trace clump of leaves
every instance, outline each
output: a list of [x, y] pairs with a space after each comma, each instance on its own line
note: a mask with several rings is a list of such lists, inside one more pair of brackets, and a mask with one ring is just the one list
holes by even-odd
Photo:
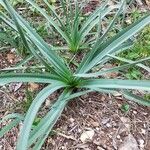
[[121, 107], [121, 110], [126, 113], [127, 112], [129, 111], [130, 107], [128, 104], [124, 103]]
[[[116, 13], [113, 19], [106, 28], [104, 32], [102, 32], [99, 26], [103, 21], [106, 15], [110, 12], [110, 8], [107, 3], [100, 7], [88, 17], [88, 19], [83, 23], [82, 34], [78, 30], [78, 23], [74, 20], [73, 37], [79, 39], [82, 41], [85, 34], [97, 24], [97, 37], [94, 42], [90, 46], [89, 50], [81, 61], [76, 68], [72, 68], [54, 49], [54, 46], [48, 44], [43, 39], [29, 24], [24, 18], [17, 13], [7, 0], [1, 0], [0, 3], [8, 12], [11, 16], [7, 16], [1, 12], [0, 19], [13, 29], [15, 31], [20, 34], [24, 45], [31, 53], [34, 58], [41, 61], [42, 66], [39, 67], [27, 66], [27, 68], [32, 68], [32, 72], [27, 72], [24, 66], [21, 65], [15, 68], [8, 68], [1, 70], [0, 79], [0, 86], [12, 82], [29, 82], [46, 83], [47, 86], [40, 91], [32, 102], [25, 116], [17, 114], [11, 114], [3, 118], [3, 120], [12, 119], [12, 122], [4, 127], [0, 132], [0, 137], [4, 135], [9, 130], [23, 120], [23, 126], [20, 132], [17, 144], [17, 150], [26, 150], [30, 148], [34, 150], [40, 150], [47, 137], [69, 101], [75, 98], [92, 91], [97, 91], [103, 93], [108, 93], [115, 94], [119, 92], [126, 98], [146, 106], [150, 106], [150, 101], [144, 99], [132, 93], [132, 90], [139, 90], [150, 91], [150, 81], [146, 80], [137, 80], [107, 79], [103, 78], [103, 75], [109, 73], [122, 71], [134, 65], [142, 68], [148, 70], [149, 68], [141, 63], [150, 60], [150, 56], [136, 61], [126, 61], [127, 63], [126, 64], [106, 69], [106, 70], [101, 69], [103, 65], [112, 59], [119, 59], [125, 62], [125, 60], [116, 56], [118, 53], [128, 49], [132, 45], [129, 39], [147, 25], [150, 24], [150, 15], [145, 16], [138, 21], [119, 32], [112, 37], [108, 38], [108, 34], [113, 28], [117, 19], [121, 13], [122, 8], [125, 2], [123, 1], [117, 6]], [[43, 118], [41, 118], [37, 125], [33, 126], [36, 117], [39, 110], [46, 98], [54, 92], [59, 90], [60, 88], [62, 92], [51, 108]], [[37, 10], [41, 11], [41, 13], [63, 37], [69, 44], [71, 40], [67, 38], [72, 36], [68, 31], [66, 36], [64, 32], [49, 16], [32, 1], [26, 0], [33, 6], [35, 6]], [[77, 3], [75, 3], [76, 11], [75, 15], [77, 18], [78, 14]], [[36, 72], [37, 68], [41, 68], [41, 72]], [[95, 67], [99, 68], [99, 71], [94, 71]], [[25, 65], [28, 59], [21, 63]], [[20, 73], [15, 73], [11, 70], [16, 70]], [[73, 47], [76, 45], [76, 39], [75, 40]], [[43, 1], [49, 6], [46, 0]], [[64, 9], [66, 5], [64, 2]], [[44, 67], [45, 72], [42, 71]]]

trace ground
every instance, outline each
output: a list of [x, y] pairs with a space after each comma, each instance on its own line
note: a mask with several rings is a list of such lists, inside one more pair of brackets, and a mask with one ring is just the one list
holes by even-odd
[[[150, 146], [150, 132], [149, 128], [150, 124], [150, 115], [149, 117], [150, 108], [140, 106], [132, 102], [127, 101], [119, 95], [114, 96], [102, 94], [102, 93], [93, 92], [76, 99], [72, 100], [64, 111], [61, 117], [56, 125], [55, 124], [54, 130], [49, 137], [43, 147], [43, 150], [93, 150], [110, 150], [117, 149], [122, 150], [121, 147], [122, 143], [124, 143], [124, 139], [132, 135], [132, 140], [135, 140], [137, 144], [135, 144], [135, 150], [139, 148], [141, 150], [149, 150]], [[18, 112], [22, 111], [20, 105], [24, 101], [25, 91], [24, 89], [25, 85], [18, 83], [13, 83], [8, 86], [1, 88], [0, 93], [1, 106], [0, 113], [1, 118], [10, 112], [15, 110]], [[5, 135], [0, 141], [0, 150], [15, 150], [16, 141], [19, 131], [21, 123], [19, 127], [13, 128], [13, 130]], [[49, 97], [43, 106], [42, 111], [40, 115], [46, 111], [59, 93], [55, 93]], [[2, 65], [11, 65], [10, 61], [8, 57], [9, 53], [1, 55]], [[122, 109], [122, 104], [129, 104], [129, 109], [126, 113]], [[13, 64], [16, 60], [18, 60], [12, 52], [11, 58], [14, 58]]]
[[[150, 149], [150, 108], [142, 106], [126, 100], [119, 95], [113, 96], [95, 92], [94, 92], [73, 100], [68, 104], [59, 120], [55, 126], [51, 134], [43, 146], [42, 150], [116, 150], [130, 150], [128, 147], [130, 145], [131, 150], [148, 150]], [[18, 112], [22, 111], [21, 103], [25, 100], [25, 87], [29, 88], [30, 86], [31, 90], [36, 91], [41, 85], [27, 85], [14, 83], [4, 87], [0, 88], [0, 118], [11, 112], [17, 111]], [[18, 127], [14, 128], [9, 132], [2, 138], [0, 140], [0, 150], [15, 150], [17, 136], [18, 136], [21, 125], [21, 123]], [[13, 66], [20, 59], [12, 51], [7, 53], [0, 54], [0, 67], [1, 69], [8, 66]], [[54, 93], [46, 101], [41, 112], [41, 116], [46, 112], [53, 101], [57, 97], [58, 93]], [[125, 111], [121, 108], [123, 104], [129, 104], [129, 110]], [[0, 128], [1, 127], [6, 124], [1, 124]]]

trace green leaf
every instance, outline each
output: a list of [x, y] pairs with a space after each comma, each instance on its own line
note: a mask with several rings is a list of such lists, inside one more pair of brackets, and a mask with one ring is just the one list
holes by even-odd
[[13, 114], [9, 114], [3, 117], [1, 121], [0, 119], [0, 123], [1, 123], [8, 120], [9, 119], [18, 119], [23, 120], [24, 116], [23, 118], [23, 115], [16, 113], [11, 113]]
[[[35, 1], [27, 0], [26, 1], [31, 4], [35, 9], [36, 7], [36, 11], [37, 9], [40, 13], [41, 14], [45, 17], [50, 24], [59, 32], [57, 33], [60, 33], [64, 39], [68, 42], [69, 42], [69, 40], [65, 33], [66, 32], [63, 32], [59, 26], [57, 24], [50, 16], [46, 14], [46, 12], [35, 3], [33, 2]], [[55, 14], [56, 16], [56, 13]]]
[[[43, 74], [31, 73], [8, 73], [6, 74], [0, 74], [0, 85], [9, 84], [7, 83], [16, 82], [30, 82], [45, 83], [54, 83], [59, 82], [59, 80], [58, 76], [49, 74], [45, 74], [41, 75]], [[62, 83], [61, 81], [60, 83]]]
[[[31, 133], [29, 141], [29, 146], [36, 142], [37, 138], [46, 134], [47, 135], [49, 134], [52, 128], [58, 119], [67, 103], [69, 102], [63, 98], [67, 97], [66, 96], [70, 95], [70, 92], [67, 90], [65, 90], [61, 95], [57, 101], [52, 105], [51, 109], [47, 114], [39, 123], [34, 129]], [[40, 140], [41, 142], [44, 141], [43, 142], [46, 140]]]
[[[86, 72], [88, 71], [102, 60], [102, 59], [113, 51], [113, 53], [115, 48], [116, 48], [129, 39], [139, 31], [143, 28], [150, 23], [150, 15], [147, 15], [137, 22], [131, 25], [117, 34], [117, 35], [110, 39], [106, 42], [100, 45], [98, 49], [99, 53], [89, 62], [89, 58], [87, 57], [92, 57], [91, 55], [87, 55], [86, 59], [84, 59], [83, 63], [80, 64], [83, 66], [81, 66], [79, 71], [77, 72], [80, 73]], [[94, 51], [93, 49], [90, 51]], [[94, 55], [93, 53], [92, 55]]]
[[[78, 97], [92, 91], [93, 90], [88, 90], [79, 92], [72, 94], [71, 95], [71, 91], [65, 90], [59, 98], [52, 106], [51, 110], [47, 114], [41, 121], [35, 129], [34, 127], [33, 133], [32, 131], [31, 136], [29, 144], [30, 145], [34, 143], [38, 137], [40, 138], [36, 144], [36, 147], [35, 145], [34, 149], [38, 149], [37, 147], [43, 146], [42, 145], [45, 140], [43, 140], [47, 137], [55, 123], [59, 117], [64, 108], [68, 102], [69, 101], [74, 98]], [[42, 138], [39, 137], [41, 136]]]
[[121, 107], [121, 110], [124, 112], [128, 112], [130, 108], [131, 107], [127, 104], [123, 104]]
[[7, 9], [10, 14], [13, 13], [20, 26], [25, 30], [23, 31], [26, 31], [29, 36], [30, 39], [38, 48], [43, 56], [49, 61], [50, 64], [51, 62], [60, 75], [66, 78], [69, 78], [70, 76], [70, 72], [67, 67], [66, 67], [64, 63], [52, 49], [51, 51], [51, 49], [47, 43], [36, 33], [22, 17], [11, 7], [7, 1], [7, 0], [5, 1], [7, 5], [6, 5], [2, 3], [5, 8]]
[[25, 117], [22, 129], [21, 128], [21, 132], [18, 140], [17, 146], [17, 150], [26, 150], [28, 146], [28, 141], [32, 126], [33, 123], [37, 113], [39, 109], [47, 97], [55, 91], [63, 87], [64, 87], [64, 85], [58, 84], [51, 84], [53, 85], [49, 85], [43, 89], [43, 90], [39, 92], [35, 99], [33, 101]]
[[[126, 62], [132, 64], [136, 62], [136, 61], [129, 60], [125, 58], [122, 58], [117, 56], [111, 55], [109, 54], [108, 56], [123, 62]], [[140, 63], [134, 65], [137, 65], [135, 66], [141, 67], [141, 68], [146, 70], [146, 71], [150, 72], [150, 68], [149, 67], [144, 65]]]
[[5, 125], [5, 126], [1, 128], [0, 133], [0, 138], [14, 127], [18, 125], [20, 121], [21, 122], [24, 118], [25, 117], [17, 113], [11, 113], [13, 114], [9, 114], [2, 118], [4, 119], [0, 120], [0, 123], [4, 123], [2, 122], [6, 121], [10, 119], [14, 119], [9, 123]]
[[132, 61], [134, 62], [127, 64], [116, 67], [114, 67], [110, 69], [106, 69], [106, 70], [93, 73], [83, 74], [78, 74], [74, 76], [83, 77], [99, 77], [97, 76], [103, 75], [108, 73], [117, 72], [120, 70], [122, 70], [128, 68], [132, 66], [140, 63], [146, 61], [150, 60], [150, 57], [146, 58], [136, 61]]
[[101, 88], [116, 89], [130, 89], [143, 90], [150, 91], [150, 81], [148, 80], [137, 80], [139, 81], [133, 80], [127, 80], [111, 79], [88, 79], [83, 81], [82, 81], [79, 86], [79, 87], [90, 88]]
[[[122, 93], [126, 99], [131, 100], [129, 101], [133, 101], [142, 105], [150, 107], [150, 101], [148, 100], [146, 100], [136, 95], [131, 93], [131, 92], [126, 91], [128, 90], [123, 90], [125, 91], [122, 91]], [[150, 88], [150, 87], [149, 86], [149, 88]]]
[[21, 120], [20, 119], [16, 119], [12, 121], [1, 129], [0, 132], [0, 139], [3, 135], [4, 137], [4, 133], [5, 134], [9, 131], [14, 127], [18, 125]]

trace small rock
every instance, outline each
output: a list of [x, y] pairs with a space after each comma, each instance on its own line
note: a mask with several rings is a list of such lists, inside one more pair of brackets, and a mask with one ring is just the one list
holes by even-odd
[[123, 142], [119, 148], [118, 150], [139, 150], [137, 142], [133, 136], [133, 135], [130, 134], [126, 137], [125, 138]]
[[110, 119], [108, 118], [102, 120], [102, 124], [104, 125], [108, 123]]
[[95, 133], [94, 130], [91, 129], [91, 130], [83, 132], [80, 137], [80, 140], [84, 143], [89, 140], [92, 140]]
[[97, 127], [96, 126], [96, 130], [99, 131], [101, 129]]
[[51, 102], [48, 98], [45, 102], [45, 106], [48, 107], [50, 107], [51, 103]]
[[120, 135], [117, 135], [117, 139], [120, 139]]
[[129, 130], [130, 130], [131, 123], [130, 119], [125, 117], [122, 117], [120, 118], [124, 126]]
[[70, 118], [69, 120], [72, 124], [75, 120], [73, 118]]
[[146, 134], [146, 130], [145, 129], [141, 129], [141, 133], [145, 135]]
[[107, 123], [106, 126], [107, 127], [109, 128], [113, 126], [109, 123]]
[[139, 139], [138, 142], [139, 142], [139, 146], [142, 148], [144, 148], [144, 140], [143, 139]]
[[137, 114], [137, 111], [133, 111], [134, 114]]

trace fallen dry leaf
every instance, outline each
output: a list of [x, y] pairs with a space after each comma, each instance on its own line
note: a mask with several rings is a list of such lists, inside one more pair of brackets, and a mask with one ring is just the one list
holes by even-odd
[[33, 91], [31, 92], [38, 90], [39, 88], [39, 84], [33, 83], [29, 83], [28, 90]]
[[145, 1], [148, 6], [149, 8], [150, 6], [150, 0], [145, 0]]
[[8, 54], [7, 55], [7, 60], [8, 62], [13, 63], [14, 58], [15, 60], [15, 55], [11, 53], [10, 53]]
[[98, 127], [99, 126], [99, 122], [91, 122], [91, 123], [94, 127]]

